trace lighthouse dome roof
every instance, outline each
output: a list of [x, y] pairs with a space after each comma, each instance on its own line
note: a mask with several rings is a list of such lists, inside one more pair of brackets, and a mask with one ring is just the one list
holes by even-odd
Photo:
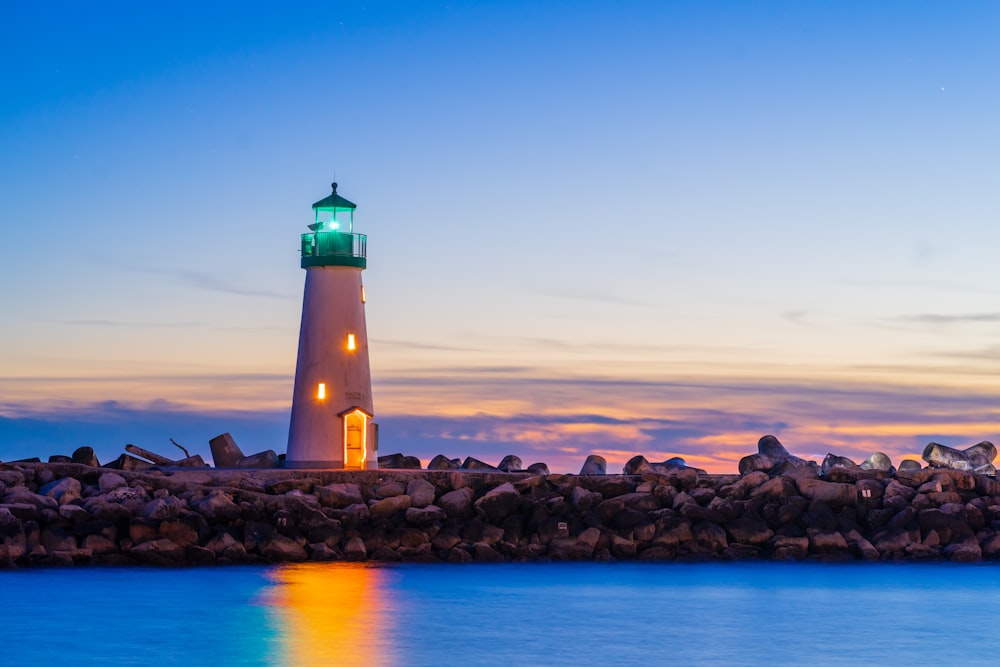
[[344, 198], [337, 194], [337, 182], [331, 183], [332, 192], [329, 196], [313, 204], [312, 208], [316, 210], [351, 210], [356, 209], [356, 204]]

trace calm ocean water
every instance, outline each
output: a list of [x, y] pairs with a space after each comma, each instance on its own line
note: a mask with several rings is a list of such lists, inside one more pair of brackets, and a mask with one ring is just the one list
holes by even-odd
[[417, 565], [370, 567], [343, 564], [205, 569], [70, 569], [0, 572], [0, 654], [7, 665], [631, 665], [868, 665], [905, 664], [994, 665], [1000, 662], [1000, 566], [756, 563], [752, 564], [534, 564], [469, 566]]

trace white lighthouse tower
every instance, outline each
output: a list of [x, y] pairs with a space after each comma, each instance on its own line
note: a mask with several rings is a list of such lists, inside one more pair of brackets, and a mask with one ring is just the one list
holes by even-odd
[[286, 462], [288, 468], [330, 468], [377, 469], [377, 426], [374, 422], [368, 347], [364, 307], [366, 299], [361, 273], [366, 267], [366, 235], [353, 233], [355, 204], [337, 194], [337, 183], [332, 183], [332, 194], [313, 205], [315, 220], [301, 239], [301, 265], [306, 275]]

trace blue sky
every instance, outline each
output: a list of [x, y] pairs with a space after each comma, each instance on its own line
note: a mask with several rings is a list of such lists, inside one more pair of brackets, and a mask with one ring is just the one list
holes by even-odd
[[161, 450], [171, 436], [201, 452], [216, 433], [229, 429], [247, 449], [284, 448], [302, 287], [296, 241], [333, 177], [358, 208], [357, 230], [369, 234], [368, 325], [382, 450], [498, 459], [509, 452], [571, 471], [593, 450], [619, 462], [634, 453], [684, 456], [721, 472], [768, 431], [802, 454], [918, 453], [930, 438], [956, 445], [995, 438], [1000, 366], [997, 247], [1000, 91], [996, 78], [1000, 9], [990, 3], [757, 3], [669, 2], [403, 3], [54, 3], [6, 6], [0, 29], [0, 410], [0, 459], [57, 453], [88, 443], [109, 459], [128, 441]]

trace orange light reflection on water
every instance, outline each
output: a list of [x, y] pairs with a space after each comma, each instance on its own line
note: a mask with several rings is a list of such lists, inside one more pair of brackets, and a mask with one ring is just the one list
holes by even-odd
[[264, 597], [263, 601], [269, 608], [278, 626], [281, 646], [280, 664], [292, 666], [333, 665], [340, 667], [375, 667], [392, 662], [385, 641], [391, 635], [386, 570], [362, 565], [338, 563], [334, 564], [308, 564], [285, 566], [276, 569], [270, 574], [275, 586]]

